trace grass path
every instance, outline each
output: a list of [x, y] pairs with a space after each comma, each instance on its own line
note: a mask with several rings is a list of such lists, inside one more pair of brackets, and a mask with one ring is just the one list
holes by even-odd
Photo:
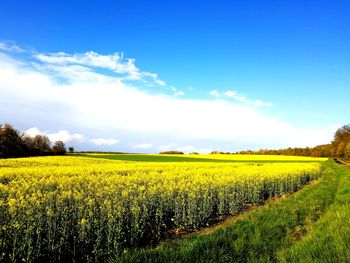
[[306, 186], [300, 191], [282, 200], [274, 201], [269, 201], [263, 206], [245, 213], [232, 222], [228, 223], [209, 232], [204, 232], [191, 236], [167, 241], [155, 248], [141, 249], [127, 252], [115, 258], [112, 262], [317, 262], [350, 262], [350, 170], [338, 165], [333, 161], [329, 161], [324, 164], [326, 169], [325, 173], [318, 183]]
[[315, 262], [315, 258], [319, 262], [350, 262], [350, 169], [345, 168], [338, 169], [337, 175], [339, 179], [339, 186], [333, 203], [318, 221], [308, 229], [308, 233], [301, 241], [294, 244], [291, 248], [283, 250], [280, 253], [279, 258], [281, 262], [309, 262]]

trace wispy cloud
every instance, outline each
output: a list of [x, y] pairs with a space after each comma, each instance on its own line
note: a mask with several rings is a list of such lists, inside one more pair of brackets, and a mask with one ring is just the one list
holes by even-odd
[[238, 101], [242, 102], [246, 102], [248, 101], [247, 98], [243, 97], [245, 96], [237, 95], [239, 94], [235, 91], [231, 90], [226, 90], [228, 91], [224, 92], [224, 95], [227, 97], [233, 98]]
[[16, 45], [14, 42], [10, 41], [3, 41], [5, 42], [0, 42], [0, 50], [6, 51], [9, 52], [21, 53], [25, 51], [24, 50]]
[[235, 100], [237, 102], [248, 105], [259, 107], [269, 107], [273, 106], [273, 104], [269, 102], [265, 102], [261, 100], [254, 100], [250, 99], [245, 96], [238, 93], [237, 91], [233, 90], [227, 90], [221, 94], [218, 90], [214, 89], [209, 92], [209, 94], [210, 96], [218, 98], [224, 96], [231, 99]]
[[168, 88], [172, 91], [174, 96], [176, 97], [180, 96], [184, 96], [185, 94], [183, 91], [179, 90], [178, 90], [174, 87], [173, 87]]
[[[141, 80], [147, 82], [151, 79], [155, 85], [164, 86], [167, 84], [164, 81], [160, 80], [157, 74], [155, 73], [146, 72], [139, 70], [135, 64], [135, 59], [125, 59], [123, 53], [116, 53], [109, 55], [104, 55], [91, 51], [84, 53], [70, 54], [62, 52], [46, 54], [40, 53], [35, 54], [34, 57], [40, 61], [46, 64], [51, 65], [50, 69], [63, 70], [68, 69], [69, 72], [72, 69], [78, 69], [86, 71], [90, 71], [97, 68], [110, 70], [115, 73], [122, 75], [120, 79], [127, 80]], [[51, 66], [55, 65], [56, 67]]]

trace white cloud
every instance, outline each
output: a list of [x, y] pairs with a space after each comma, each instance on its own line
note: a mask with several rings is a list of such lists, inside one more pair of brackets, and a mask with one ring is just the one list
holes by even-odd
[[183, 96], [186, 94], [182, 91], [178, 91], [173, 95], [176, 96]]
[[264, 102], [260, 100], [256, 100], [255, 102], [254, 100], [254, 104], [257, 106], [269, 107], [273, 106], [273, 104], [269, 102]]
[[40, 131], [37, 127], [32, 127], [25, 131], [26, 134], [31, 137], [35, 137], [37, 135], [42, 135], [46, 133]]
[[96, 68], [108, 69], [116, 73], [125, 75], [120, 79], [127, 80], [142, 80], [146, 82], [150, 79], [153, 83], [159, 86], [164, 86], [167, 84], [162, 80], [160, 80], [157, 74], [153, 73], [140, 71], [135, 64], [135, 59], [124, 59], [123, 53], [116, 53], [109, 55], [104, 55], [91, 51], [84, 53], [70, 54], [62, 52], [48, 54], [38, 53], [35, 56], [38, 60], [52, 67], [52, 65], [55, 65], [56, 70], [60, 68], [56, 66], [61, 66], [61, 69], [75, 69], [82, 69], [86, 70]]
[[227, 97], [233, 98], [235, 100], [242, 103], [259, 107], [269, 107], [273, 106], [273, 104], [269, 102], [264, 102], [260, 100], [253, 100], [249, 99], [242, 95], [238, 94], [238, 92], [233, 90], [228, 90], [223, 94]]
[[[274, 145], [274, 147], [312, 146], [329, 142], [333, 135], [334, 127], [314, 128], [298, 128], [287, 122], [273, 117], [259, 110], [258, 105], [264, 102], [238, 103], [234, 100], [216, 100], [186, 99], [178, 97], [162, 95], [153, 95], [136, 88], [119, 78], [104, 74], [86, 66], [88, 64], [105, 66], [111, 64], [111, 68], [118, 67], [114, 64], [122, 64], [120, 71], [133, 72], [133, 66], [127, 65], [123, 69], [125, 62], [119, 62], [119, 57], [115, 54], [106, 57], [100, 57], [94, 53], [76, 56], [64, 54], [53, 56], [42, 56], [40, 67], [34, 66], [33, 61], [21, 61], [0, 53], [0, 111], [0, 116], [15, 119], [19, 123], [31, 121], [35, 123], [40, 122], [40, 127], [44, 127], [49, 122], [57, 126], [57, 130], [72, 125], [85, 134], [98, 127], [103, 127], [103, 132], [112, 131], [124, 134], [123, 141], [130, 135], [147, 136], [155, 136], [159, 142], [174, 141], [187, 147], [187, 141], [202, 141], [195, 145], [200, 148], [212, 148], [206, 141], [225, 143], [240, 142], [249, 148], [255, 144]], [[100, 133], [93, 143], [102, 145], [115, 144], [119, 140], [102, 138], [111, 136]], [[239, 96], [235, 93], [226, 91], [225, 94]], [[75, 65], [69, 64], [71, 60], [78, 61]], [[49, 67], [55, 67], [55, 70], [48, 70]], [[82, 60], [87, 62], [78, 62]]]
[[139, 69], [135, 65], [133, 59], [128, 59], [124, 62], [123, 54], [115, 53], [111, 55], [101, 55], [95, 52], [90, 51], [82, 54], [68, 54], [63, 52], [48, 54], [37, 54], [35, 57], [41, 61], [51, 64], [66, 65], [81, 65], [100, 68], [104, 68], [112, 70], [118, 73], [126, 73], [132, 75], [139, 74]]
[[[61, 141], [65, 143], [65, 144], [70, 143], [81, 143], [86, 139], [83, 135], [78, 133], [72, 134], [65, 130], [61, 130], [53, 133], [48, 131], [42, 131], [36, 127], [33, 127], [29, 129], [24, 132], [31, 137], [35, 137], [37, 135], [43, 135], [47, 136], [50, 140], [51, 144], [52, 143], [56, 141]], [[103, 145], [113, 145], [119, 143], [119, 140], [113, 139], [98, 138], [90, 139], [90, 141], [94, 144], [98, 146]]]
[[153, 145], [150, 143], [140, 143], [142, 144], [137, 144], [133, 146], [134, 148], [143, 149], [148, 149], [152, 147]]
[[96, 145], [98, 146], [105, 145], [109, 145], [107, 146], [113, 145], [119, 143], [119, 140], [113, 139], [97, 138], [93, 139], [91, 139], [91, 142]]
[[[269, 107], [273, 106], [273, 104], [269, 102], [265, 102], [261, 100], [252, 100], [242, 95], [238, 94], [238, 92], [234, 90], [228, 90], [224, 92], [223, 95], [229, 98], [231, 98], [240, 103], [258, 107]], [[221, 96], [220, 92], [214, 89], [210, 91], [209, 94], [210, 95], [217, 98], [221, 97]]]
[[225, 96], [233, 98], [238, 101], [244, 103], [248, 103], [249, 101], [245, 96], [239, 95], [238, 94], [236, 91], [231, 90], [227, 90], [224, 94]]
[[82, 134], [74, 133], [76, 134], [71, 134], [67, 131], [65, 130], [61, 130], [56, 133], [51, 133], [47, 134], [51, 141], [57, 141], [59, 140], [64, 142], [65, 143], [73, 143], [71, 142], [79, 143], [83, 141], [84, 140], [84, 136]]
[[214, 89], [210, 91], [209, 94], [210, 95], [214, 97], [220, 97], [220, 93], [216, 90]]
[[180, 91], [173, 87], [168, 88], [173, 92], [174, 97], [183, 96], [186, 94], [182, 91]]
[[228, 97], [235, 97], [237, 95], [236, 91], [229, 90], [225, 92], [224, 95]]
[[155, 82], [160, 86], [166, 86], [166, 82], [158, 79], [157, 77], [155, 80]]
[[0, 42], [0, 50], [1, 50], [9, 52], [21, 53], [25, 51], [19, 47], [14, 43], [10, 41], [5, 41], [7, 42]]
[[61, 130], [57, 132], [53, 133], [51, 133], [47, 131], [41, 131], [36, 127], [32, 127], [25, 131], [26, 134], [32, 137], [34, 137], [37, 135], [46, 135], [50, 140], [50, 142], [61, 141], [65, 143], [65, 144], [70, 143], [79, 143], [83, 142], [84, 138], [85, 137], [81, 134], [77, 133], [73, 134], [71, 134], [66, 130]]

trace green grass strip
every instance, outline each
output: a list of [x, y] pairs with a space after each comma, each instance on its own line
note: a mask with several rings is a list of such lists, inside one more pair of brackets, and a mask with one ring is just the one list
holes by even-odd
[[331, 160], [323, 164], [326, 169], [323, 176], [318, 183], [306, 186], [301, 190], [284, 199], [276, 201], [269, 201], [263, 206], [245, 213], [232, 222], [216, 229], [209, 233], [200, 233], [194, 236], [167, 241], [155, 248], [140, 249], [129, 251], [115, 257], [111, 262], [316, 262], [350, 262], [349, 248], [350, 240], [349, 208], [350, 192], [350, 170], [339, 166]]
[[326, 212], [308, 231], [307, 235], [299, 242], [295, 244], [290, 248], [284, 250], [279, 253], [278, 261], [283, 262], [350, 262], [350, 170], [345, 168], [337, 168], [337, 175], [339, 179], [339, 187], [333, 203]]

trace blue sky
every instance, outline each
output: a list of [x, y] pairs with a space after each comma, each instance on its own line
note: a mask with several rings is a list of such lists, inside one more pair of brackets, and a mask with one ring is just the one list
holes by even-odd
[[[0, 110], [0, 121], [14, 123], [21, 131], [36, 127], [36, 132], [46, 133], [56, 138], [59, 131], [66, 131], [66, 142], [80, 149], [98, 149], [155, 152], [166, 147], [193, 150], [203, 150], [220, 149], [230, 151], [248, 149], [314, 145], [329, 142], [336, 126], [349, 123], [350, 71], [350, 2], [343, 1], [221, 1], [73, 1], [1, 1], [0, 6], [0, 61], [3, 67], [13, 70], [14, 79], [24, 78], [25, 74], [36, 74], [49, 80], [40, 84], [36, 83], [37, 78], [27, 83], [26, 92], [36, 92], [36, 87], [40, 85], [47, 94], [42, 100], [20, 97], [21, 89], [13, 84], [9, 85], [10, 78], [7, 71], [0, 75], [0, 100], [11, 108], [20, 102], [27, 110]], [[77, 121], [88, 114], [87, 105], [73, 104], [65, 105], [63, 101], [76, 100], [85, 96], [93, 98], [99, 115], [105, 115], [103, 122], [98, 118], [90, 123]], [[83, 80], [71, 77], [78, 74], [88, 76], [81, 70], [92, 72], [102, 78], [93, 78], [100, 90], [83, 92], [78, 96], [82, 83], [92, 83], [90, 76]], [[64, 100], [49, 102], [61, 83], [69, 83]], [[134, 108], [131, 113], [114, 105], [111, 96], [121, 98]], [[115, 89], [107, 97], [109, 81], [108, 77], [114, 78], [126, 91]], [[110, 66], [116, 52], [122, 57], [114, 67]], [[131, 64], [138, 69], [137, 73], [126, 66], [128, 59], [133, 59]], [[164, 123], [168, 128], [156, 125], [169, 118], [174, 122]], [[115, 118], [118, 112], [123, 112], [128, 119]], [[89, 50], [95, 53], [94, 60], [87, 60]], [[157, 114], [156, 109], [150, 110], [150, 103], [165, 114]], [[102, 55], [107, 64], [96, 64], [96, 60], [100, 61]], [[72, 134], [80, 134], [82, 139], [71, 139]], [[96, 146], [96, 139], [105, 139], [104, 143]], [[164, 96], [165, 101], [158, 101], [158, 96]], [[257, 125], [263, 126], [262, 136]], [[176, 110], [181, 106], [188, 111]], [[197, 130], [197, 126], [209, 132]], [[144, 114], [137, 115], [137, 109]], [[165, 110], [166, 105], [174, 105]]]

